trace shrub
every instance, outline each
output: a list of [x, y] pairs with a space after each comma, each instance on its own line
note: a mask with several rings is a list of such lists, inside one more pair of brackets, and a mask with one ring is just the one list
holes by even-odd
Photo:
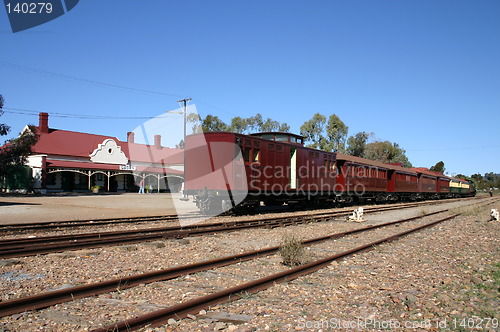
[[302, 242], [297, 238], [293, 235], [288, 234], [283, 237], [279, 252], [282, 258], [282, 264], [289, 266], [298, 266], [302, 264], [304, 260], [304, 251]]

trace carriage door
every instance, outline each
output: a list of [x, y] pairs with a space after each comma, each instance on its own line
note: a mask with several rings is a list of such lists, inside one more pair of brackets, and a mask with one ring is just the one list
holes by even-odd
[[290, 189], [296, 189], [297, 187], [297, 153], [296, 148], [291, 147], [293, 148], [290, 148]]

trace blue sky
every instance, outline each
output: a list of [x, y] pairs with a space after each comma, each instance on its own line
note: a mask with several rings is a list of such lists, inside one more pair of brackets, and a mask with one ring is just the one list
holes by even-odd
[[[82, 0], [72, 11], [46, 24], [15, 34], [11, 32], [5, 10], [0, 9], [0, 94], [4, 95], [6, 111], [17, 109], [94, 116], [109, 116], [113, 119], [83, 119], [50, 116], [50, 127], [113, 136], [125, 141], [126, 134], [145, 121], [128, 117], [155, 117], [178, 107], [177, 99], [191, 97], [200, 115], [214, 114], [227, 122], [236, 115], [247, 117], [260, 113], [265, 117], [290, 124], [293, 132], [298, 133], [301, 124], [318, 112], [325, 115], [336, 114], [348, 125], [350, 136], [360, 131], [374, 132], [374, 138], [396, 142], [405, 149], [414, 166], [430, 167], [442, 159], [449, 173], [500, 172], [500, 19], [500, 2], [491, 0], [472, 1], [388, 0], [240, 1]], [[38, 115], [6, 113], [0, 119], [12, 127], [11, 137], [18, 133], [26, 123], [38, 124]], [[94, 82], [162, 93], [158, 94], [115, 88]], [[173, 124], [182, 126], [181, 116], [171, 115]], [[88, 82], [62, 78], [55, 73], [78, 78]]]

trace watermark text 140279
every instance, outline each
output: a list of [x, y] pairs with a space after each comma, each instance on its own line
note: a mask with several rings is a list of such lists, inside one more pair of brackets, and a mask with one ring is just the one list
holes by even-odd
[[5, 4], [8, 14], [12, 13], [33, 14], [38, 14], [45, 13], [49, 14], [52, 13], [53, 9], [52, 3], [48, 2], [34, 2], [12, 3], [8, 2]]

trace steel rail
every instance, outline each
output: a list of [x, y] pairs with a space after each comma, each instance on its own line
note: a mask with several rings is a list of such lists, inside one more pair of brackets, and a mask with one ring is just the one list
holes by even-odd
[[[108, 225], [130, 223], [134, 223], [156, 221], [164, 221], [177, 220], [177, 215], [162, 215], [158, 216], [129, 217], [119, 218], [111, 218], [93, 219], [73, 220], [32, 223], [25, 223], [21, 224], [17, 223], [7, 224], [0, 224], [0, 231], [15, 231], [38, 230], [57, 229], [73, 227], [80, 227], [91, 226]], [[465, 198], [453, 198], [455, 199], [438, 200], [440, 201], [429, 200], [420, 202], [408, 203], [392, 203], [400, 206], [406, 204], [410, 206], [409, 204], [416, 206], [439, 204], [438, 202], [450, 202], [467, 199]], [[193, 215], [192, 218], [202, 218], [204, 215]], [[266, 211], [270, 213], [277, 212], [291, 212], [289, 211], [283, 211]], [[475, 197], [471, 199], [480, 199], [480, 197]]]
[[[10, 300], [0, 302], [0, 317], [6, 316], [26, 311], [39, 309], [76, 299], [133, 287], [140, 284], [144, 284], [172, 279], [180, 276], [238, 263], [252, 259], [273, 254], [280, 250], [280, 246], [275, 246], [219, 258], [151, 272], [99, 282], [91, 284], [78, 286], [60, 290], [38, 294], [33, 296]], [[390, 222], [358, 228], [350, 231], [341, 232], [302, 241], [303, 245], [310, 245], [367, 231], [407, 222], [448, 211], [447, 209], [423, 215]]]
[[180, 319], [213, 305], [240, 299], [246, 294], [255, 293], [271, 287], [276, 283], [286, 282], [314, 272], [331, 264], [331, 262], [368, 249], [386, 242], [393, 241], [401, 237], [456, 217], [461, 214], [456, 214], [421, 226], [381, 239], [359, 247], [294, 268], [217, 292], [175, 305], [164, 309], [106, 326], [92, 330], [92, 332], [125, 331], [132, 331], [148, 325], [155, 327], [165, 324], [169, 318]]
[[[328, 220], [333, 217], [344, 216], [350, 213], [346, 211], [337, 211], [328, 213], [322, 212], [314, 214], [305, 214], [290, 216], [269, 218], [263, 221], [252, 220], [224, 223], [202, 224], [195, 225], [188, 227], [169, 227], [109, 232], [80, 234], [33, 238], [7, 239], [0, 241], [0, 259], [28, 256], [58, 252], [69, 250], [77, 250], [87, 248], [94, 248], [124, 244], [138, 243], [146, 241], [152, 241], [160, 239], [177, 238], [182, 238], [188, 236], [234, 231], [248, 228], [265, 227], [282, 227], [291, 224], [300, 224], [308, 221], [307, 219], [318, 221]], [[396, 206], [377, 208], [367, 208], [365, 213], [371, 213], [399, 209], [408, 207], [410, 205], [401, 205]]]
[[[349, 212], [344, 211], [334, 212], [269, 218], [263, 221], [256, 220], [252, 220], [224, 223], [200, 224], [187, 227], [169, 227], [122, 231], [55, 236], [32, 238], [8, 239], [0, 241], [0, 258], [9, 258], [51, 253], [67, 250], [76, 250], [86, 248], [95, 248], [110, 245], [126, 244], [170, 238], [181, 238], [189, 236], [211, 233], [225, 232], [258, 227], [278, 227], [290, 224], [300, 224], [313, 219], [317, 221], [329, 220], [333, 217], [346, 216]], [[384, 208], [376, 208], [368, 210], [367, 213], [386, 211], [396, 207], [388, 207]]]
[[[256, 220], [248, 219], [242, 221], [224, 222], [192, 225], [187, 227], [176, 226], [130, 230], [99, 232], [48, 236], [4, 239], [0, 240], [0, 250], [4, 247], [10, 246], [14, 244], [31, 244], [52, 241], [76, 241], [86, 239], [102, 239], [106, 237], [113, 237], [119, 235], [148, 233], [170, 231], [176, 231], [192, 229], [216, 227], [226, 225], [232, 225], [238, 223], [247, 223], [256, 222]], [[289, 220], [306, 217], [314, 218], [317, 217], [337, 215], [342, 216], [351, 213], [343, 209], [343, 211], [339, 211], [299, 214], [294, 216], [276, 217], [265, 219], [270, 221], [285, 220]], [[381, 212], [409, 207], [413, 207], [415, 203], [413, 203], [395, 206], [381, 207], [371, 207], [365, 208], [365, 212], [368, 213]]]
[[177, 220], [177, 215], [164, 215], [162, 216], [151, 216], [135, 217], [113, 218], [94, 219], [78, 220], [70, 221], [72, 220], [35, 223], [23, 223], [21, 224], [17, 223], [11, 224], [0, 224], [0, 230], [3, 231], [26, 230], [40, 230], [73, 227], [78, 227], [119, 224], [128, 223], [133, 223], [155, 221], [164, 221]]

